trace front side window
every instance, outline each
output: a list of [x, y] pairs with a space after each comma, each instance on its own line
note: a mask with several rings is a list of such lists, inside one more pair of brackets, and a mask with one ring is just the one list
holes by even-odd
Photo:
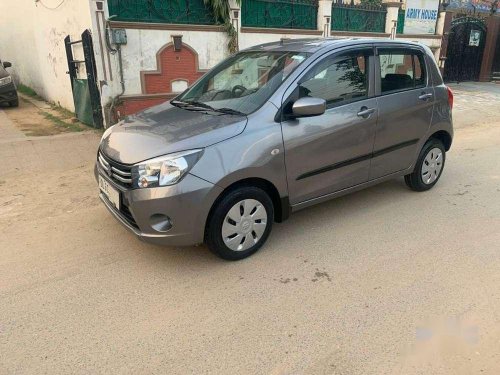
[[175, 100], [190, 103], [201, 103], [216, 109], [228, 109], [245, 114], [249, 114], [261, 107], [278, 88], [281, 84], [309, 55], [308, 53], [284, 51], [279, 52], [269, 51], [253, 51], [236, 54], [217, 67], [210, 71], [198, 82]]
[[425, 66], [422, 54], [415, 51], [401, 50], [380, 50], [379, 54], [380, 60], [380, 67], [381, 89], [382, 93], [412, 89], [416, 87], [421, 87], [425, 86]]
[[361, 52], [355, 54], [351, 54], [344, 56], [327, 58], [311, 69], [302, 80], [299, 86], [299, 97], [315, 97], [324, 99], [329, 107], [340, 105], [368, 97], [368, 56]]

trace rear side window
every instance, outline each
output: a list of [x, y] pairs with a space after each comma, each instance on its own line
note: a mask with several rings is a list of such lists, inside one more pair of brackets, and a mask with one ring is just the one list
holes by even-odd
[[302, 81], [299, 86], [299, 97], [315, 97], [324, 99], [327, 103], [327, 107], [331, 107], [362, 99], [368, 97], [368, 57], [365, 53], [361, 52], [347, 55], [327, 58], [319, 63], [309, 71]]
[[424, 59], [422, 54], [416, 51], [406, 50], [389, 50], [379, 49], [380, 64], [381, 92], [384, 93], [411, 89], [425, 86], [426, 76]]

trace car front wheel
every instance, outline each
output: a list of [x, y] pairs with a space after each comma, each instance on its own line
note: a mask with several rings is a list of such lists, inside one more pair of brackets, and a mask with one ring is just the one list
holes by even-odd
[[274, 215], [273, 203], [265, 191], [256, 187], [245, 186], [229, 192], [217, 203], [209, 220], [206, 232], [206, 242], [210, 250], [220, 257], [227, 260], [237, 260], [245, 258], [256, 252], [266, 241], [271, 231]]

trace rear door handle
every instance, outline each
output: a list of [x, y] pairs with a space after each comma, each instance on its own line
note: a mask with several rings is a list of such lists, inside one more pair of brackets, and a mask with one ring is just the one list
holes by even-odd
[[363, 106], [357, 114], [357, 116], [365, 118], [367, 118], [372, 114], [374, 113], [376, 109], [374, 108], [368, 108], [364, 106]]
[[424, 100], [424, 101], [433, 97], [433, 94], [431, 93], [423, 93], [418, 97], [420, 100]]

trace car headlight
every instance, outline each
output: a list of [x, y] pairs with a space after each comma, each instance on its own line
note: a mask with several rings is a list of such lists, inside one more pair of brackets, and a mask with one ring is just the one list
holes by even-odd
[[0, 81], [0, 86], [2, 86], [12, 83], [12, 77], [10, 76], [6, 76], [8, 77], [1, 78]]
[[177, 183], [184, 177], [200, 158], [203, 152], [202, 148], [172, 154], [156, 158], [139, 163], [133, 166], [132, 171], [133, 183], [133, 187], [140, 188], [144, 188], [173, 185]]

